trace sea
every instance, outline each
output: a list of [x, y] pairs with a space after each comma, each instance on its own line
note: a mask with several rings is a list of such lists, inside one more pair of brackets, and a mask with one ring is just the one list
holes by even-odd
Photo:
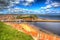
[[[41, 29], [45, 30], [52, 33], [60, 36], [60, 22], [30, 22], [31, 25], [33, 25], [38, 28]], [[60, 16], [38, 16], [38, 18], [47, 19], [56, 20], [60, 20]]]

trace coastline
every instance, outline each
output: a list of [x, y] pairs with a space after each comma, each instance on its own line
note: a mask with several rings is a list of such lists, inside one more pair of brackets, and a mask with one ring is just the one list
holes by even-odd
[[[52, 38], [58, 40], [60, 39], [60, 36], [58, 36], [49, 32], [38, 28], [33, 25], [28, 24], [30, 23], [24, 22], [26, 23], [17, 24], [13, 24], [15, 28], [16, 25], [16, 29], [20, 31], [20, 30], [25, 33], [32, 36], [34, 39], [34, 40], [41, 39], [46, 39], [46, 38], [50, 40], [51, 37], [51, 39], [52, 40]], [[7, 24], [9, 23], [6, 24], [8, 25], [12, 25], [12, 23]], [[22, 28], [24, 29], [21, 29]], [[29, 29], [26, 29], [27, 28]], [[29, 30], [29, 31], [28, 32], [28, 30]]]

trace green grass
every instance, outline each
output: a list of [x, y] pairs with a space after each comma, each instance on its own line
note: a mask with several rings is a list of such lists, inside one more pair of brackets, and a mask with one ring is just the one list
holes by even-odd
[[16, 30], [12, 28], [12, 27], [1, 22], [0, 23], [0, 40], [33, 40], [33, 38], [31, 36], [24, 33]]
[[39, 17], [36, 15], [29, 15], [25, 16], [23, 15], [19, 15], [21, 16], [17, 16], [16, 19], [20, 19], [29, 18], [35, 19]]

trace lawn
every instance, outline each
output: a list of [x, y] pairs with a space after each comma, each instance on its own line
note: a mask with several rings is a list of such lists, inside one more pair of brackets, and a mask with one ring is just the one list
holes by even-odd
[[0, 40], [33, 40], [33, 38], [31, 36], [19, 31], [18, 31], [10, 26], [11, 25], [7, 25], [2, 22], [0, 22]]

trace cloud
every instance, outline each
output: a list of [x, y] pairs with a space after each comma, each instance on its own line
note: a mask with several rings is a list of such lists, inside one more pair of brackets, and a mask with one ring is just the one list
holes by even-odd
[[30, 3], [23, 3], [24, 6], [26, 6], [30, 5]]
[[33, 10], [23, 9], [25, 8], [21, 8], [15, 7], [17, 8], [12, 9], [14, 8], [11, 9], [11, 8], [7, 10], [8, 12], [8, 14], [34, 14], [32, 13], [36, 14], [35, 13]]
[[27, 6], [31, 5], [34, 1], [35, 0], [11, 0], [10, 2], [10, 6], [14, 6], [16, 4]]
[[44, 8], [48, 9], [52, 7], [51, 5], [48, 5]]
[[[48, 0], [45, 2], [46, 6], [40, 8], [40, 10], [43, 14], [43, 12], [48, 13], [60, 13], [59, 11], [60, 11], [60, 10], [57, 10], [60, 6], [60, 3], [58, 2], [53, 2], [50, 0]], [[41, 11], [42, 10], [44, 11]]]
[[46, 0], [45, 4], [47, 4], [46, 8], [51, 8], [56, 7], [60, 7], [60, 3], [56, 1], [54, 2], [51, 0]]
[[51, 8], [56, 8], [60, 7], [60, 3], [56, 2], [54, 2], [50, 4], [45, 6], [45, 8], [48, 8], [46, 9]]
[[51, 0], [46, 0], [45, 4], [50, 4]]
[[26, 0], [24, 1], [26, 2], [22, 1], [24, 3], [21, 3], [25, 6], [28, 6], [32, 4], [34, 1], [35, 0]]
[[26, 0], [26, 2], [30, 2], [28, 3], [34, 2], [34, 0]]
[[15, 4], [19, 4], [20, 2], [20, 0], [10, 0], [9, 6], [7, 7], [11, 7], [15, 5]]
[[7, 0], [0, 0], [0, 10], [7, 9], [8, 4], [9, 6], [9, 1]]
[[[5, 1], [3, 0], [4, 3], [8, 3], [8, 5], [7, 6], [4, 6], [4, 8], [3, 8], [3, 6], [0, 5], [1, 10], [3, 8], [4, 9], [4, 8], [9, 8], [7, 10], [10, 13], [13, 13], [13, 12], [25, 12], [25, 11], [29, 13], [30, 12], [32, 12], [22, 8], [22, 9], [21, 8], [11, 8], [16, 5], [16, 4], [23, 5], [23, 6], [30, 6], [35, 0], [6, 0]], [[3, 4], [6, 5], [6, 4]], [[0, 2], [1, 3], [1, 2]], [[1, 13], [2, 13], [2, 12]]]
[[[17, 4], [25, 6], [30, 6], [31, 4], [32, 3], [36, 0], [10, 0], [9, 3], [7, 11], [9, 12], [4, 12], [6, 13], [10, 14], [8, 13], [12, 14], [10, 13], [15, 14], [37, 14], [35, 13], [39, 14], [42, 13], [40, 14], [52, 13], [60, 13], [60, 10], [56, 10], [51, 8], [56, 8], [60, 7], [60, 3], [56, 2], [52, 2], [51, 0], [47, 0], [46, 2], [46, 6], [45, 7], [41, 7], [40, 10], [36, 11], [26, 9], [22, 8], [16, 8], [18, 7], [13, 8], [11, 8]], [[0, 13], [4, 13], [3, 12], [0, 12]], [[8, 2], [8, 1], [7, 0], [7, 2]]]
[[[44, 14], [43, 13], [45, 14], [50, 13], [48, 14], [52, 14], [55, 13], [53, 14], [57, 13], [56, 14], [60, 13], [60, 9], [59, 11], [57, 7], [57, 9], [53, 8], [55, 9], [49, 8], [41, 7], [40, 12], [40, 13]], [[44, 10], [44, 8], [45, 8], [45, 9]]]
[[60, 7], [60, 3], [56, 2], [55, 2], [51, 4], [53, 8], [54, 7]]
[[[60, 7], [60, 3], [56, 2], [52, 2], [54, 3], [49, 4], [44, 7], [41, 7], [40, 10], [42, 13], [45, 12], [45, 14], [48, 13], [60, 13], [60, 10], [56, 10]], [[42, 9], [43, 11], [44, 12], [41, 11]]]

